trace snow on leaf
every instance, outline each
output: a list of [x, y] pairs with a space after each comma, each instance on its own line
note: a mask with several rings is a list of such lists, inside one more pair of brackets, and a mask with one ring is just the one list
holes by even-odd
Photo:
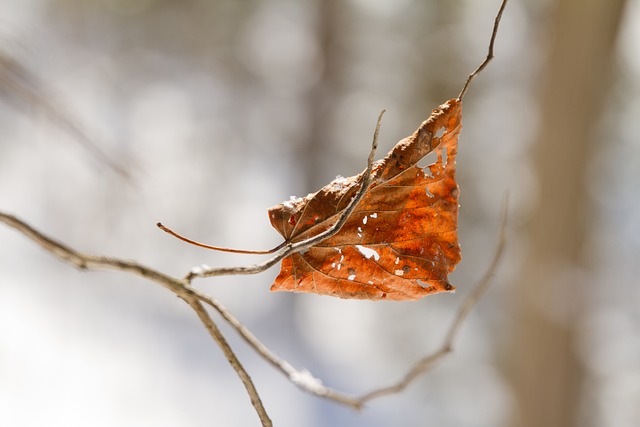
[[371, 248], [365, 247], [361, 245], [356, 245], [356, 248], [359, 250], [362, 255], [369, 259], [373, 258], [376, 261], [380, 259], [380, 254], [379, 256], [378, 252]]

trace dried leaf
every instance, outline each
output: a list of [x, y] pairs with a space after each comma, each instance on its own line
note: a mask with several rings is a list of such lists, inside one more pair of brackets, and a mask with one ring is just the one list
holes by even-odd
[[[400, 141], [385, 158], [375, 163], [372, 171], [371, 183], [363, 198], [337, 234], [304, 252], [291, 255], [283, 260], [280, 273], [271, 287], [272, 291], [308, 292], [347, 298], [378, 300], [415, 300], [430, 294], [454, 290], [447, 277], [461, 259], [457, 233], [458, 201], [458, 188], [455, 178], [455, 160], [458, 137], [461, 127], [461, 100], [454, 99], [438, 107], [413, 135]], [[280, 204], [269, 210], [270, 222], [288, 242], [298, 242], [314, 236], [332, 226], [359, 188], [363, 173], [349, 178], [337, 178], [316, 193]], [[437, 152], [437, 161], [423, 169], [416, 164], [431, 151]]]

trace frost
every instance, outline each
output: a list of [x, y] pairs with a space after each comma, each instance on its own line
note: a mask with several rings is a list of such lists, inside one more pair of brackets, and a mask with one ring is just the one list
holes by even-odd
[[370, 215], [370, 217], [375, 219], [376, 217], [377, 219], [377, 213], [374, 213]]
[[350, 184], [351, 182], [346, 178], [340, 175], [337, 175], [335, 179], [332, 181], [331, 185], [339, 187], [341, 189]]
[[395, 261], [396, 266], [398, 264], [399, 264], [400, 259], [398, 256]]
[[356, 276], [355, 274], [350, 274], [352, 275], [349, 275], [347, 279], [351, 281], [353, 281], [354, 280]]
[[396, 270], [395, 269], [394, 274], [398, 276], [402, 276], [404, 275], [404, 271], [402, 270]]
[[362, 221], [364, 225], [365, 224], [366, 225], [368, 217], [366, 216], [365, 215]]
[[303, 200], [302, 198], [295, 196], [290, 196], [289, 201], [285, 201], [283, 204], [286, 208], [291, 209], [295, 208], [294, 207], [294, 203], [297, 203]]
[[373, 258], [376, 261], [380, 259], [380, 256], [378, 252], [373, 249], [359, 245], [356, 245], [356, 247], [362, 255], [369, 259]]
[[326, 394], [326, 389], [323, 385], [321, 380], [315, 377], [307, 370], [303, 369], [304, 370], [291, 372], [288, 378], [296, 385], [320, 395]]
[[211, 267], [209, 265], [205, 264], [200, 264], [202, 265], [192, 267], [190, 271], [192, 273], [190, 274], [198, 275], [202, 274], [206, 271], [211, 269]]

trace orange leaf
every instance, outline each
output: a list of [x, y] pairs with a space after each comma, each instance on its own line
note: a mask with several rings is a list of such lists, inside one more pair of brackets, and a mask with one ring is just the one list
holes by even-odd
[[[430, 294], [454, 290], [447, 277], [461, 259], [457, 233], [458, 203], [458, 188], [455, 178], [455, 160], [458, 137], [461, 127], [461, 100], [454, 99], [438, 107], [413, 135], [400, 141], [385, 158], [375, 163], [371, 172], [371, 183], [364, 196], [338, 233], [304, 252], [293, 254], [283, 260], [280, 273], [271, 287], [272, 291], [308, 292], [347, 298], [378, 300], [415, 300]], [[349, 178], [338, 177], [319, 191], [304, 198], [289, 201], [269, 209], [270, 222], [288, 242], [298, 242], [309, 238], [331, 227], [338, 219], [342, 211], [358, 191], [363, 173]], [[437, 161], [423, 169], [416, 164], [431, 151], [437, 152]]]

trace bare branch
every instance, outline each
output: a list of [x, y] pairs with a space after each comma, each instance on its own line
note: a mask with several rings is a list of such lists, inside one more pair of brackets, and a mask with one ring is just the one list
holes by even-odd
[[11, 215], [0, 212], [0, 222], [3, 222], [25, 235], [44, 249], [61, 259], [81, 269], [101, 269], [116, 270], [128, 272], [141, 276], [162, 285], [162, 286], [179, 295], [194, 295], [187, 285], [187, 283], [150, 268], [144, 266], [136, 262], [122, 259], [90, 255], [81, 253], [72, 249], [65, 245], [41, 233], [23, 221]]
[[469, 75], [457, 99], [461, 101], [463, 98], [471, 82], [488, 64], [492, 60], [494, 56], [494, 46], [503, 12], [506, 6], [508, 0], [503, 0], [500, 7], [495, 19], [487, 55], [483, 62]]
[[367, 162], [367, 167], [363, 173], [359, 190], [347, 206], [341, 213], [339, 219], [329, 228], [323, 232], [302, 241], [294, 243], [289, 243], [276, 255], [265, 262], [249, 266], [193, 269], [186, 277], [186, 280], [190, 282], [195, 278], [229, 275], [243, 275], [256, 274], [265, 271], [278, 263], [285, 258], [291, 255], [308, 249], [337, 234], [355, 209], [364, 196], [371, 182], [371, 172], [373, 167], [375, 154], [378, 146], [378, 140], [382, 117], [385, 112], [384, 109], [379, 115], [373, 137], [372, 145]]

